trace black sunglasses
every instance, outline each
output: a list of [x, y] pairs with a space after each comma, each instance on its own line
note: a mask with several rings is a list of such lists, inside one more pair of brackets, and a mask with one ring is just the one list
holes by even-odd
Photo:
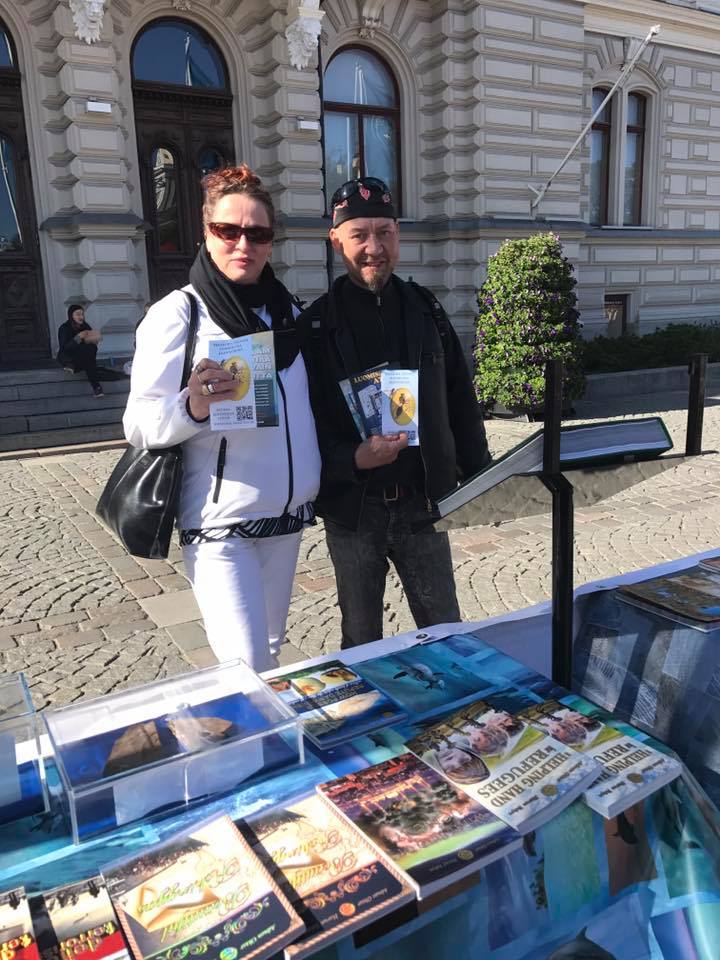
[[238, 242], [243, 235], [250, 243], [261, 245], [270, 243], [274, 236], [274, 231], [271, 227], [251, 226], [246, 227], [230, 223], [216, 222], [211, 222], [206, 225], [213, 235], [226, 242]]
[[383, 181], [374, 177], [364, 177], [345, 182], [333, 194], [331, 200], [331, 208], [358, 192], [363, 188], [384, 193], [390, 195], [389, 189]]

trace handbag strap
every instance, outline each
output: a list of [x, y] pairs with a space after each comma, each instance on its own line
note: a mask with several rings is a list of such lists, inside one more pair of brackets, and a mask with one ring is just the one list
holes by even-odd
[[193, 361], [198, 324], [198, 305], [196, 297], [188, 291], [184, 291], [188, 300], [189, 304], [190, 313], [182, 377], [180, 387], [181, 390], [186, 387], [192, 371]]

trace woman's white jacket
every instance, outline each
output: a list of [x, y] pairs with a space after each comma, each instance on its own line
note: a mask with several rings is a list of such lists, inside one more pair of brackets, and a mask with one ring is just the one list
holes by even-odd
[[[209, 420], [198, 424], [189, 415], [185, 406], [189, 390], [180, 388], [189, 320], [189, 305], [185, 293], [177, 289], [151, 307], [138, 329], [129, 400], [123, 420], [126, 439], [136, 447], [158, 448], [183, 443], [183, 475], [178, 514], [179, 529], [226, 526], [237, 521], [276, 517], [316, 498], [320, 477], [320, 457], [308, 393], [307, 375], [301, 355], [287, 368], [278, 373], [283, 389], [278, 391], [280, 426], [212, 432]], [[206, 307], [191, 285], [184, 288], [198, 299], [198, 329], [193, 365], [209, 355], [209, 341], [228, 338], [210, 317]], [[270, 325], [272, 320], [264, 307], [255, 311]]]

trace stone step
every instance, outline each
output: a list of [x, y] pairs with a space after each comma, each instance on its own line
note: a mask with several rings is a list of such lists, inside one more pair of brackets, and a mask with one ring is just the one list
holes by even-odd
[[95, 398], [87, 384], [85, 391], [81, 394], [70, 394], [59, 397], [55, 396], [47, 397], [35, 397], [31, 399], [9, 400], [0, 403], [0, 422], [6, 418], [27, 417], [54, 413], [101, 409], [118, 409], [121, 417], [127, 402], [127, 390], [108, 390], [109, 384], [102, 384], [106, 394], [105, 398]]
[[[92, 391], [90, 385], [84, 376], [75, 378], [68, 374], [68, 379], [64, 381], [37, 382], [12, 385], [0, 385], [0, 411], [3, 403], [24, 400], [31, 400], [43, 398], [60, 398], [80, 396], [92, 397]], [[103, 390], [107, 394], [119, 394], [126, 395], [129, 391], [129, 380], [124, 379], [115, 381], [102, 381]]]
[[[22, 370], [0, 371], [0, 386], [9, 386], [33, 383], [61, 382], [65, 380], [80, 379], [86, 380], [84, 374], [76, 374], [66, 373], [63, 368], [56, 364], [51, 365], [53, 366]], [[104, 367], [100, 361], [99, 365], [102, 374], [103, 369], [111, 369], [117, 373], [121, 372], [121, 367], [110, 368]]]
[[0, 436], [0, 451], [4, 452], [13, 451], [25, 451], [36, 449], [74, 445], [122, 439], [123, 435], [121, 423], [106, 424], [41, 431], [3, 436]]

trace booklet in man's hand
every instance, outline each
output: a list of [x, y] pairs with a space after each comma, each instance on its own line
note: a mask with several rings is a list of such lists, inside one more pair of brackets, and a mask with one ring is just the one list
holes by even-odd
[[478, 700], [454, 712], [406, 743], [408, 749], [505, 822], [523, 834], [536, 829], [556, 815], [584, 791], [603, 772], [596, 762], [546, 735], [520, 718], [493, 707], [485, 701]]
[[395, 369], [386, 369], [381, 372], [380, 380], [382, 411], [381, 429], [383, 434], [405, 432], [408, 437], [408, 446], [419, 446], [419, 386], [417, 370]]
[[603, 768], [603, 774], [584, 791], [583, 798], [589, 807], [608, 819], [613, 818], [679, 776], [682, 769], [678, 761], [656, 750], [645, 743], [627, 735], [593, 717], [567, 707], [557, 701], [549, 700], [523, 710], [518, 716], [575, 750], [590, 756]]
[[273, 331], [263, 331], [234, 339], [209, 342], [209, 359], [214, 360], [231, 373], [236, 384], [234, 395], [229, 399], [210, 404], [210, 424], [212, 430], [228, 430], [278, 426], [279, 421]]

